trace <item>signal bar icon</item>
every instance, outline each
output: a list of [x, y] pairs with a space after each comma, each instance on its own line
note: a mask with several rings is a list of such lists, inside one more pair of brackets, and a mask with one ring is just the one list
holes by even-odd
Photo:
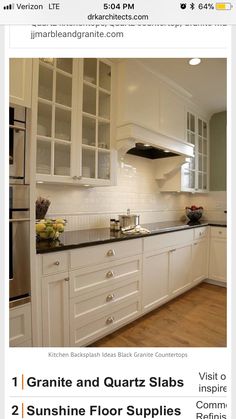
[[14, 9], [14, 4], [9, 4], [7, 5], [6, 5], [2, 8], [5, 10], [10, 10]]

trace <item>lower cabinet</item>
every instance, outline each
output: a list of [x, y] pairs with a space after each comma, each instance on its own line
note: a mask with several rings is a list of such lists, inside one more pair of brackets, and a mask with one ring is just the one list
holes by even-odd
[[170, 293], [174, 296], [179, 294], [185, 291], [191, 284], [191, 274], [192, 260], [191, 256], [192, 252], [192, 243], [187, 245], [182, 246], [170, 250]]
[[195, 285], [208, 277], [208, 241], [205, 237], [205, 239], [199, 240], [193, 243], [192, 248], [192, 280]]
[[159, 250], [159, 251], [144, 255], [143, 272], [143, 309], [145, 312], [157, 307], [165, 302], [169, 297], [169, 251], [165, 250], [163, 251]]
[[31, 302], [10, 309], [9, 331], [10, 339], [10, 346], [13, 347], [19, 346], [25, 347], [32, 346], [31, 333]]
[[[189, 229], [125, 241], [45, 254], [37, 256], [39, 280], [41, 284], [41, 295], [38, 324], [42, 331], [42, 346], [55, 347], [72, 347], [88, 345], [164, 303], [208, 278], [226, 281], [226, 229], [211, 230], [209, 250], [208, 227], [199, 227], [193, 229]], [[22, 341], [26, 341], [28, 337], [17, 337], [12, 331], [12, 343], [20, 346]]]
[[219, 283], [225, 284], [227, 280], [226, 278], [227, 268], [227, 228], [211, 227], [210, 230], [210, 241], [209, 264], [209, 279], [221, 282]]
[[[87, 345], [128, 323], [141, 315], [141, 302], [142, 240], [132, 240], [133, 246], [128, 246], [126, 241], [122, 247], [120, 241], [111, 245], [99, 245], [97, 253], [94, 246], [81, 249], [83, 254], [83, 258], [79, 257], [79, 249], [69, 251], [57, 252], [38, 256], [38, 271], [41, 275], [42, 305], [41, 311], [42, 337], [42, 346], [58, 347], [69, 346], [73, 347]], [[56, 271], [56, 274], [49, 274]]]
[[52, 347], [69, 346], [69, 298], [68, 300], [69, 292], [69, 284], [68, 286], [69, 279], [64, 272], [48, 276], [42, 278], [42, 314], [43, 346]]

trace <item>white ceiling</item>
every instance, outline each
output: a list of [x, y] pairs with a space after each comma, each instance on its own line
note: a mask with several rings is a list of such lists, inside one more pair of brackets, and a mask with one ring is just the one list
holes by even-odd
[[187, 58], [167, 58], [154, 59], [142, 59], [140, 60], [152, 70], [172, 80], [190, 93], [192, 96], [191, 100], [202, 108], [208, 113], [211, 114], [226, 110], [226, 72], [226, 59], [222, 58], [203, 58], [201, 64], [196, 66], [189, 66]]

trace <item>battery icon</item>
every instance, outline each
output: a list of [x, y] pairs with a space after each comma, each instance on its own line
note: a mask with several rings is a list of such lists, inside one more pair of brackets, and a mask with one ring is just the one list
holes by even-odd
[[234, 6], [230, 3], [216, 3], [216, 10], [231, 10], [233, 7]]

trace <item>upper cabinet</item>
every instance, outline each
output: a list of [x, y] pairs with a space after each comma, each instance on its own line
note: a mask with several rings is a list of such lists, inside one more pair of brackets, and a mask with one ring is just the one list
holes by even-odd
[[71, 184], [88, 186], [111, 185], [114, 179], [112, 159], [114, 152], [111, 141], [112, 131], [112, 64], [108, 61], [98, 59], [45, 58], [34, 61], [34, 102], [33, 106], [35, 118], [33, 122], [37, 144], [36, 161], [36, 177], [37, 181], [66, 183]]
[[16, 58], [17, 59], [11, 58], [9, 61], [9, 68], [10, 72], [9, 76], [10, 92], [10, 104], [21, 105], [30, 108], [31, 106], [31, 99], [32, 77], [32, 59], [26, 58], [20, 58], [22, 59]]
[[189, 159], [189, 162], [183, 165], [181, 174], [182, 176], [182, 190], [192, 192], [208, 192], [208, 151], [209, 147], [208, 142], [208, 123], [197, 115], [191, 112], [187, 112], [187, 141], [195, 146], [195, 156]]

